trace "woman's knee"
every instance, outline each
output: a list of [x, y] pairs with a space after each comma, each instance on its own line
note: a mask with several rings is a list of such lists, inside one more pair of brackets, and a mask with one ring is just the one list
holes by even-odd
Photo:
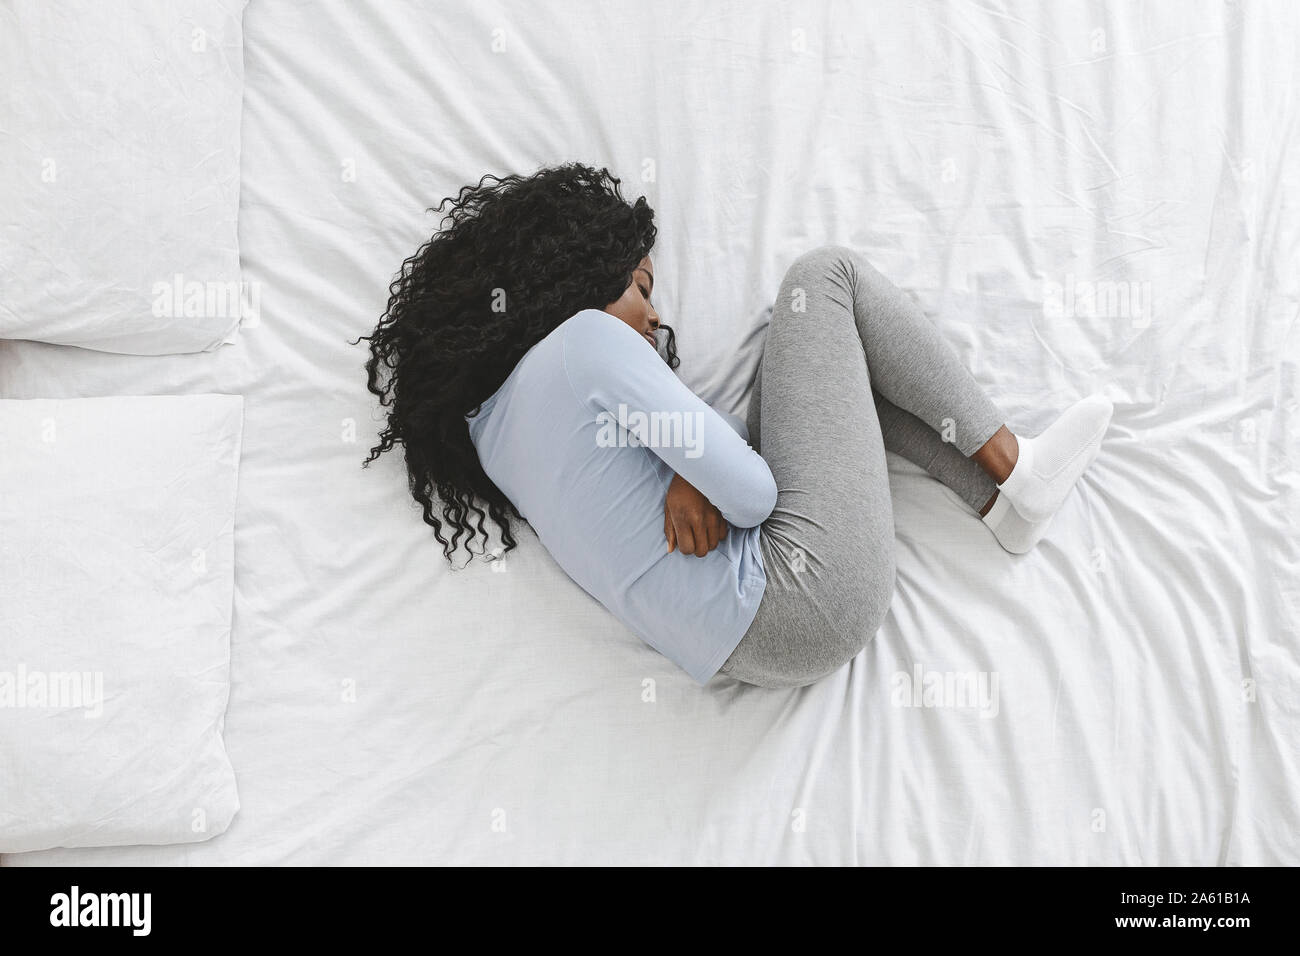
[[784, 689], [804, 687], [818, 683], [841, 670], [863, 651], [875, 636], [875, 630], [848, 641], [838, 643], [815, 663], [802, 663], [795, 667], [788, 661], [783, 661], [780, 666], [769, 667], [761, 673], [739, 678], [753, 684], [773, 689]]
[[[832, 304], [842, 307], [843, 314], [852, 316], [852, 304], [862, 276], [874, 273], [861, 254], [846, 246], [835, 244], [828, 244], [816, 247], [799, 255], [786, 271], [773, 315], [774, 320], [792, 314], [819, 311], [809, 307], [814, 302], [820, 303], [821, 310]], [[831, 309], [826, 315], [838, 314], [841, 310]]]
[[795, 258], [786, 273], [786, 278], [797, 283], [828, 275], [846, 274], [857, 262], [859, 254], [846, 246], [835, 244], [824, 244], [804, 252]]
[[863, 253], [849, 247], [837, 244], [825, 244], [803, 253], [794, 262], [787, 273], [787, 281], [791, 281], [796, 286], [804, 285], [819, 277], [829, 277], [833, 280], [841, 280], [853, 290], [893, 288], [892, 283]]
[[873, 562], [862, 570], [857, 592], [860, 598], [856, 608], [858, 629], [874, 635], [887, 617], [895, 592], [897, 579], [896, 564], [892, 550], [883, 548], [875, 553]]
[[772, 689], [804, 687], [817, 683], [839, 671], [865, 650], [876, 636], [888, 610], [888, 596], [878, 589], [847, 617], [835, 625], [819, 628], [817, 633], [804, 635], [774, 654], [761, 654], [729, 664], [728, 674], [747, 683]]
[[855, 596], [852, 604], [831, 632], [838, 647], [833, 659], [839, 663], [827, 672], [833, 672], [859, 655], [877, 635], [889, 612], [896, 586], [896, 568], [892, 552], [881, 552], [871, 563], [861, 565], [851, 580], [844, 585]]

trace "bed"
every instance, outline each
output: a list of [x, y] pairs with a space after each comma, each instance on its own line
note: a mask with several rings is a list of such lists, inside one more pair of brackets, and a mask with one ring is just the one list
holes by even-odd
[[[1293, 4], [782, 3], [366, 4], [253, 0], [245, 10], [238, 234], [242, 278], [261, 287], [260, 313], [232, 342], [199, 354], [136, 356], [25, 341], [0, 341], [0, 397], [10, 399], [225, 393], [243, 395], [226, 741], [241, 807], [226, 831], [199, 843], [54, 849], [3, 856], [3, 865], [603, 864], [1250, 865], [1300, 863], [1300, 499], [1299, 494], [1300, 16]], [[1117, 409], [1105, 446], [1045, 542], [1027, 557], [1009, 556], [950, 491], [891, 455], [897, 534], [898, 593], [880, 633], [848, 667], [809, 688], [767, 691], [720, 677], [701, 689], [570, 582], [528, 532], [504, 562], [451, 570], [409, 497], [397, 457], [360, 467], [380, 425], [355, 339], [375, 325], [397, 266], [438, 224], [427, 209], [471, 180], [573, 159], [608, 167], [657, 209], [656, 303], [679, 337], [682, 379], [721, 410], [743, 411], [773, 296], [792, 258], [824, 242], [852, 246], [919, 300], [1016, 427], [1035, 433], [1076, 397], [1103, 390]]]

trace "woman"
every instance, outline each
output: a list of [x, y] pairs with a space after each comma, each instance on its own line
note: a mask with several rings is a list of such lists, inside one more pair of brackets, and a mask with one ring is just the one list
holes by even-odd
[[1084, 398], [1035, 439], [1016, 435], [917, 306], [855, 252], [832, 245], [799, 256], [784, 277], [771, 319], [746, 427], [715, 412], [676, 378], [675, 338], [653, 305], [653, 213], [643, 198], [627, 203], [609, 172], [569, 163], [528, 176], [486, 177], [453, 198], [440, 230], [405, 263], [370, 342], [369, 387], [389, 409], [386, 426], [366, 462], [402, 443], [411, 490], [449, 561], [458, 548], [485, 553], [491, 522], [500, 532], [503, 553], [515, 547], [510, 518], [525, 518], [563, 569], [638, 635], [703, 685], [718, 672], [764, 687], [805, 686], [845, 665], [871, 640], [887, 612], [895, 585], [894, 534], [885, 451], [891, 449], [925, 468], [970, 504], [1005, 549], [1019, 554], [1033, 547], [1099, 447], [1112, 407], [1100, 396]]

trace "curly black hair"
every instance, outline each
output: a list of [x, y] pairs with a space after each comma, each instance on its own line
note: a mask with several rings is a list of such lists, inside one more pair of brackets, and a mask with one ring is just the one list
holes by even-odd
[[[441, 212], [450, 203], [437, 232], [406, 260], [390, 287], [387, 308], [372, 334], [358, 338], [369, 342], [368, 388], [388, 410], [386, 423], [363, 466], [400, 443], [404, 446], [410, 491], [450, 562], [461, 544], [472, 557], [485, 552], [489, 536], [483, 522], [490, 518], [501, 530], [502, 554], [517, 546], [510, 522], [523, 516], [485, 474], [470, 438], [466, 416], [476, 414], [530, 348], [576, 312], [617, 302], [631, 282], [634, 269], [652, 249], [656, 236], [654, 213], [643, 196], [629, 204], [609, 170], [570, 163], [542, 169], [530, 176], [488, 174], [428, 211]], [[662, 354], [671, 368], [678, 366], [673, 329], [663, 324]], [[484, 547], [476, 552], [470, 545], [481, 535]], [[435, 513], [434, 496], [441, 500], [441, 518]]]

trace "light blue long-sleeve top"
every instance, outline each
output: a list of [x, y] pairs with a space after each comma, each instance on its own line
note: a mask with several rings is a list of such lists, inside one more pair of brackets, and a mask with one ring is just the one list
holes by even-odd
[[[677, 664], [702, 686], [713, 676], [745, 635], [767, 585], [759, 545], [759, 526], [775, 507], [777, 488], [768, 465], [738, 430], [681, 382], [645, 338], [616, 317], [596, 308], [574, 314], [528, 351], [502, 385], [467, 422], [484, 471], [527, 520], [564, 571], [646, 643]], [[718, 508], [731, 527], [719, 546], [702, 558], [667, 549], [664, 527], [665, 496], [675, 472], [691, 483]]]

